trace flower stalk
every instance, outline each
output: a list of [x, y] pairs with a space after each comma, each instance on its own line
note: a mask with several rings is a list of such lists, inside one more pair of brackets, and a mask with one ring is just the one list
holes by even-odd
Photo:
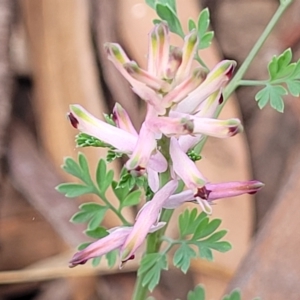
[[224, 104], [217, 109], [216, 117], [219, 115], [226, 101], [229, 97], [236, 89], [242, 83], [241, 80], [245, 74], [253, 60], [254, 59], [266, 40], [281, 17], [286, 10], [293, 1], [294, 0], [289, 0], [287, 1], [280, 1], [280, 4], [277, 10], [271, 19], [261, 35], [244, 61], [241, 66], [225, 89], [224, 92]]

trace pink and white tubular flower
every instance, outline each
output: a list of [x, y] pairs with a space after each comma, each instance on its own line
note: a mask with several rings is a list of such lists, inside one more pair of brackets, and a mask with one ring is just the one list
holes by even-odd
[[[215, 200], [219, 200], [220, 199], [233, 197], [245, 194], [254, 194], [260, 190], [265, 184], [255, 180], [250, 181], [243, 181], [229, 182], [213, 184], [209, 183], [205, 184], [204, 189], [205, 187], [206, 200], [210, 203]], [[174, 194], [165, 202], [163, 207], [167, 209], [174, 209], [178, 207], [182, 204], [186, 202], [195, 202], [196, 198], [192, 190], [186, 190], [178, 194]]]
[[70, 267], [74, 267], [80, 264], [84, 264], [90, 259], [94, 258], [99, 257], [108, 253], [113, 250], [120, 249], [133, 227], [117, 227], [109, 230], [109, 234], [106, 236], [89, 245], [88, 247], [74, 254], [74, 255], [70, 261], [69, 264]]
[[[70, 105], [69, 120], [73, 126], [82, 132], [95, 137], [112, 146], [119, 152], [126, 154], [128, 158], [125, 167], [134, 174], [142, 174], [146, 172], [150, 188], [155, 193], [152, 200], [143, 205], [138, 213], [134, 225], [129, 227], [122, 226], [111, 229], [109, 235], [91, 244], [85, 249], [76, 253], [70, 261], [70, 267], [85, 263], [89, 259], [103, 255], [115, 249], [119, 249], [121, 261], [120, 266], [127, 261], [134, 258], [136, 252], [143, 242], [148, 234], [161, 228], [166, 224], [159, 221], [161, 209], [173, 209], [185, 202], [197, 202], [206, 213], [212, 213], [211, 204], [214, 200], [241, 195], [246, 193], [250, 194], [255, 193], [263, 187], [262, 183], [258, 181], [231, 182], [212, 184], [204, 177], [195, 164], [186, 153], [197, 145], [203, 137], [208, 136], [219, 138], [229, 138], [239, 133], [244, 129], [238, 119], [218, 120], [214, 118], [215, 113], [223, 101], [222, 90], [231, 77], [236, 63], [230, 60], [224, 60], [219, 63], [208, 73], [201, 67], [193, 69], [192, 64], [197, 50], [198, 40], [196, 32], [192, 31], [186, 35], [182, 49], [169, 46], [169, 27], [163, 22], [154, 27], [149, 34], [148, 65], [147, 70], [141, 69], [135, 61], [130, 60], [120, 45], [108, 42], [105, 46], [109, 59], [131, 85], [132, 89], [147, 105], [147, 114], [139, 132], [135, 129], [126, 111], [118, 104], [114, 105], [113, 116], [116, 127], [96, 118], [79, 105]], [[160, 174], [168, 170], [172, 179], [163, 186], [160, 186]], [[179, 193], [174, 194], [178, 186], [178, 180], [183, 180], [186, 190]]]
[[121, 251], [121, 262], [120, 267], [127, 261], [134, 258], [135, 253], [144, 241], [147, 235], [160, 229], [166, 224], [163, 222], [159, 222], [159, 216], [164, 204], [176, 190], [177, 186], [177, 180], [172, 180], [163, 187], [154, 195], [153, 199], [145, 204], [144, 205], [137, 214], [134, 226], [130, 226], [128, 227], [122, 226], [110, 229], [108, 235], [91, 244], [86, 248], [74, 254], [74, 255], [70, 262], [70, 267], [74, 267], [80, 264], [85, 264], [90, 259], [104, 255], [111, 251], [118, 249]]
[[160, 212], [163, 207], [165, 203], [171, 196], [175, 191], [178, 185], [178, 180], [171, 180], [156, 193], [151, 201], [147, 202], [139, 212], [137, 215], [135, 223], [131, 232], [130, 232], [121, 248], [121, 259], [122, 263], [126, 261], [131, 258], [143, 242], [149, 231], [151, 227], [159, 224], [158, 219], [159, 221]]
[[[147, 170], [149, 185], [152, 190], [156, 192], [159, 184], [158, 179], [158, 174], [167, 170], [167, 162], [165, 158], [156, 148], [156, 144], [154, 139], [149, 139], [146, 134], [142, 135], [141, 133], [143, 128], [139, 134], [136, 132], [126, 111], [118, 104], [115, 105], [113, 116], [115, 122], [118, 127], [109, 124], [95, 117], [79, 105], [70, 105], [69, 119], [73, 127], [84, 133], [91, 135], [112, 146], [118, 151], [130, 156], [132, 153], [132, 164], [135, 163], [134, 159], [137, 155], [140, 163], [136, 165], [136, 168], [140, 170]], [[146, 156], [144, 151], [139, 152], [139, 146], [144, 143], [144, 139], [147, 143]], [[153, 145], [149, 145], [149, 141]]]
[[[124, 166], [135, 175], [147, 173], [150, 188], [155, 192], [159, 189], [159, 174], [169, 169], [173, 172], [173, 178], [182, 179], [188, 189], [192, 191], [194, 196], [205, 211], [210, 212], [211, 210], [205, 191], [207, 181], [197, 168], [194, 162], [190, 160], [186, 153], [196, 145], [203, 137], [208, 136], [220, 138], [232, 137], [243, 130], [240, 120], [234, 118], [226, 120], [217, 120], [213, 118], [218, 106], [223, 102], [222, 90], [230, 79], [236, 65], [234, 61], [224, 60], [219, 63], [208, 73], [201, 67], [193, 69], [192, 64], [197, 49], [198, 39], [196, 32], [192, 31], [186, 35], [182, 49], [169, 46], [169, 27], [163, 22], [154, 27], [149, 36], [148, 63], [147, 70], [141, 69], [136, 62], [130, 60], [120, 45], [115, 43], [107, 43], [105, 46], [108, 58], [128, 81], [134, 92], [147, 104], [147, 113], [139, 133], [133, 126], [128, 114], [118, 103], [114, 110], [115, 127], [97, 119], [78, 105], [71, 105], [70, 118], [72, 125], [83, 132], [91, 135], [111, 145], [119, 151], [128, 155], [128, 160]], [[164, 137], [170, 138], [169, 163], [159, 150], [159, 140]]]

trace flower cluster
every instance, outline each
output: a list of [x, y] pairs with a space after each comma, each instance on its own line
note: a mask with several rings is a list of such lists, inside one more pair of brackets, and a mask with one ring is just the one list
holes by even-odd
[[[113, 116], [116, 126], [111, 125], [96, 118], [79, 105], [70, 105], [69, 118], [73, 126], [82, 132], [97, 138], [115, 148], [117, 152], [126, 154], [129, 158], [125, 166], [129, 172], [138, 175], [146, 175], [149, 186], [154, 193], [153, 199], [145, 204], [137, 215], [135, 223], [132, 227], [119, 227], [111, 230], [109, 235], [92, 244], [85, 249], [75, 254], [71, 262], [71, 266], [84, 263], [91, 258], [102, 255], [114, 249], [120, 249], [122, 263], [134, 257], [134, 253], [144, 240], [147, 234], [161, 228], [164, 224], [158, 222], [161, 208], [173, 209], [185, 202], [190, 201], [197, 202], [205, 212], [211, 213], [211, 201], [222, 198], [257, 192], [264, 185], [257, 181], [220, 183], [216, 184], [209, 183], [200, 172], [188, 154], [205, 136], [223, 138], [232, 137], [243, 130], [240, 120], [235, 118], [224, 120], [214, 119], [215, 112], [223, 100], [222, 95], [222, 90], [231, 77], [236, 64], [234, 61], [224, 60], [219, 63], [208, 73], [201, 67], [192, 68], [198, 42], [197, 33], [193, 30], [185, 37], [183, 48], [172, 47], [169, 42], [169, 29], [165, 23], [157, 24], [149, 35], [148, 70], [142, 70], [137, 63], [129, 59], [119, 44], [110, 43], [105, 45], [108, 57], [123, 76], [127, 79], [135, 93], [146, 102], [147, 108], [146, 116], [139, 132], [134, 128], [128, 115], [121, 105], [116, 104], [113, 111]], [[161, 188], [160, 184], [160, 174], [167, 171], [170, 175], [170, 181]], [[186, 189], [180, 193], [174, 194], [177, 188], [179, 179], [183, 181]]]

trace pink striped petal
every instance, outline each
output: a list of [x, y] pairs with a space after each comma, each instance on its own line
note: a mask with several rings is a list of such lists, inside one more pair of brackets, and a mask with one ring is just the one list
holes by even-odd
[[224, 86], [229, 79], [230, 79], [233, 72], [235, 65], [236, 67], [236, 62], [227, 60], [225, 60], [216, 65], [216, 66], [208, 75], [204, 82], [177, 105], [176, 110], [181, 112], [188, 113], [194, 113], [198, 111], [201, 104], [206, 99], [212, 94]]
[[174, 78], [179, 67], [182, 61], [182, 50], [178, 47], [174, 47], [170, 49], [169, 60], [166, 69], [166, 74], [165, 74], [167, 79], [172, 79]]
[[177, 136], [187, 134], [191, 134], [193, 131], [193, 122], [189, 117], [187, 114], [186, 117], [180, 118], [160, 117], [156, 117], [151, 119], [147, 121], [148, 126], [154, 131], [159, 131], [161, 132], [167, 136]]
[[133, 256], [136, 251], [144, 241], [152, 226], [156, 224], [161, 210], [163, 206], [165, 201], [173, 194], [177, 187], [178, 182], [175, 179], [169, 182], [156, 193], [151, 201], [147, 202], [138, 214], [137, 219], [133, 227], [133, 229], [128, 236], [124, 244], [121, 249], [121, 256], [122, 262], [125, 262]]
[[118, 103], [116, 103], [113, 110], [113, 119], [116, 124], [118, 127], [119, 128], [124, 130], [130, 133], [135, 136], [138, 136], [138, 134], [133, 125], [125, 109]]
[[182, 151], [176, 138], [171, 137], [170, 144], [170, 153], [173, 165], [173, 168], [175, 172], [184, 182], [188, 189], [195, 191], [204, 186], [206, 182], [205, 178], [203, 176], [197, 168], [194, 162], [192, 162], [185, 152]]
[[189, 76], [179, 84], [175, 86], [173, 90], [166, 94], [166, 95], [163, 99], [164, 106], [169, 108], [172, 104], [177, 103], [184, 99], [187, 95], [200, 85], [204, 80], [206, 76], [206, 72], [201, 68], [199, 68], [194, 70], [192, 75]]
[[208, 199], [211, 201], [219, 199], [237, 196], [244, 194], [253, 194], [260, 190], [264, 185], [264, 184], [256, 180], [251, 180], [253, 181], [244, 181], [228, 182], [213, 184], [210, 183], [206, 185], [206, 187], [209, 193], [209, 195]]
[[126, 168], [129, 170], [136, 170], [144, 169], [147, 167], [148, 163], [153, 151], [155, 150], [156, 146], [155, 133], [148, 128], [145, 123], [143, 123], [139, 135], [136, 145], [130, 158], [126, 163]]
[[219, 138], [224, 138], [231, 137], [243, 131], [243, 127], [241, 124], [240, 120], [235, 118], [226, 120], [222, 120], [207, 118], [202, 118], [192, 117], [192, 119], [194, 123], [193, 133], [196, 134], [201, 134]]
[[145, 84], [149, 87], [161, 93], [165, 93], [169, 91], [171, 87], [169, 83], [159, 78], [152, 75], [148, 72], [142, 69], [134, 62], [130, 62], [125, 64], [124, 63], [124, 67], [129, 74], [135, 79]]
[[91, 244], [86, 248], [76, 253], [73, 257], [70, 262], [70, 267], [74, 267], [80, 264], [85, 264], [87, 260], [92, 258], [99, 257], [107, 253], [116, 249], [120, 249], [126, 240], [131, 231], [132, 231], [133, 227], [117, 227], [109, 231], [112, 232], [108, 235]]
[[197, 48], [198, 42], [197, 32], [194, 30], [191, 32], [185, 37], [184, 42], [182, 58], [182, 62], [177, 71], [175, 79], [176, 84], [180, 83], [187, 78], [190, 73], [191, 68]]
[[111, 125], [98, 119], [91, 114], [87, 112], [84, 108], [79, 105], [70, 105], [70, 109], [69, 118], [73, 126], [82, 132], [88, 134], [97, 138], [106, 143], [111, 145], [120, 151], [126, 153], [132, 152], [134, 148], [137, 141], [137, 137], [133, 135], [126, 131]]

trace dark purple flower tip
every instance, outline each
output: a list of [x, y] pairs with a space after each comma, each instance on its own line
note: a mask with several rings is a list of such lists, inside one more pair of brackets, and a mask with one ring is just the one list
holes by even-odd
[[123, 266], [127, 261], [132, 260], [136, 257], [135, 256], [133, 253], [130, 257], [124, 260], [123, 259], [121, 265]]
[[74, 256], [72, 258], [69, 263], [69, 267], [72, 268], [78, 266], [76, 265], [81, 265], [85, 264], [88, 260], [87, 256], [88, 254], [83, 250], [81, 251], [80, 251], [74, 254]]
[[77, 129], [79, 123], [78, 121], [72, 113], [70, 112], [68, 115], [68, 117], [72, 126]]
[[232, 64], [226, 73], [226, 76], [229, 78], [227, 79], [231, 79], [235, 68], [235, 66], [236, 65]]
[[219, 104], [221, 105], [223, 103], [224, 99], [222, 92], [219, 99]]
[[117, 123], [118, 117], [117, 116], [117, 112], [116, 114], [115, 109], [112, 114], [112, 120], [116, 123]]
[[88, 260], [83, 260], [79, 262], [74, 262], [70, 261], [69, 264], [69, 268], [73, 268], [77, 266], [78, 265], [82, 265], [86, 263], [87, 261]]
[[228, 133], [229, 136], [233, 136], [237, 134], [238, 132], [239, 134], [239, 130], [240, 131], [238, 126], [231, 126], [233, 127], [229, 127], [228, 129], [229, 133], [228, 131], [229, 135]]
[[130, 169], [130, 174], [133, 176], [138, 176], [136, 177], [143, 176], [145, 174], [146, 170], [145, 168], [141, 166], [137, 166], [135, 169], [131, 170]]
[[234, 136], [239, 133], [243, 131], [243, 126], [240, 124], [234, 124], [236, 125], [232, 125], [228, 127], [228, 136], [230, 137]]
[[257, 193], [257, 191], [252, 191], [248, 193], [248, 194], [252, 195]]
[[197, 191], [197, 193], [193, 196], [198, 197], [202, 198], [200, 199], [208, 200], [209, 196], [209, 195], [211, 191], [209, 190], [204, 186], [202, 188], [198, 188]]

